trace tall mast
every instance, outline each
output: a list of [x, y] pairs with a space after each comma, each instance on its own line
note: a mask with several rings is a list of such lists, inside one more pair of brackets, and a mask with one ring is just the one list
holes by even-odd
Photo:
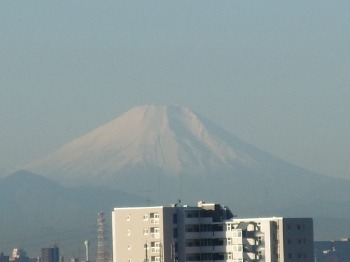
[[97, 245], [98, 250], [97, 251], [97, 262], [108, 262], [108, 258], [106, 250], [105, 241], [106, 240], [105, 233], [105, 213], [103, 212], [99, 212], [98, 214], [97, 233], [98, 233], [97, 240], [98, 240]]

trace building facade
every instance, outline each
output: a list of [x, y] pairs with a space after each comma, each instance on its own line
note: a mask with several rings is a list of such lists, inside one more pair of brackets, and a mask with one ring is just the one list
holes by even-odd
[[160, 206], [156, 207], [115, 208], [112, 214], [113, 262], [132, 262], [136, 261], [153, 262], [215, 261], [249, 262], [253, 261], [266, 262], [274, 261], [279, 262], [313, 262], [313, 229], [312, 218], [264, 218], [236, 219], [228, 208], [217, 204], [207, 204], [200, 201], [196, 207], [174, 205], [169, 207]]
[[[233, 232], [233, 234], [225, 234], [226, 238], [236, 239], [242, 247], [243, 251], [242, 253], [232, 252], [233, 258], [239, 261], [279, 261], [283, 262], [304, 261], [314, 261], [313, 238], [313, 222], [311, 218], [292, 218], [273, 217], [269, 218], [235, 219], [225, 222], [227, 227], [226, 232], [230, 232], [230, 228]], [[234, 238], [235, 234], [242, 237]]]

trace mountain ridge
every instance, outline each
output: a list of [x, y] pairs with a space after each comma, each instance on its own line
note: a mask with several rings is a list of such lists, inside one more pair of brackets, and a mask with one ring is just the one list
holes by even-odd
[[[206, 118], [193, 112], [189, 108], [178, 106], [147, 106], [135, 107], [108, 123], [74, 140], [46, 158], [29, 166], [31, 170], [66, 185], [101, 185], [121, 190], [140, 196], [147, 194], [157, 203], [162, 204], [172, 203], [179, 198], [185, 202], [194, 203], [201, 199], [225, 204], [231, 207], [234, 213], [244, 216], [275, 216], [288, 214], [288, 207], [293, 207], [297, 213], [317, 214], [321, 202], [328, 206], [329, 201], [340, 203], [332, 217], [344, 219], [343, 204], [350, 200], [349, 186], [350, 181], [329, 177], [314, 173], [278, 158], [241, 140]], [[350, 209], [345, 212], [350, 215]]]
[[2, 210], [0, 218], [0, 233], [1, 237], [0, 241], [1, 251], [5, 251], [8, 255], [13, 247], [19, 246], [32, 254], [35, 253], [39, 256], [42, 245], [60, 243], [60, 248], [66, 252], [72, 252], [72, 257], [83, 257], [83, 254], [73, 253], [80, 249], [79, 245], [83, 245], [83, 239], [90, 239], [92, 246], [97, 246], [96, 240], [97, 220], [97, 213], [101, 211], [106, 212], [106, 223], [110, 224], [111, 219], [110, 214], [114, 207], [135, 206], [145, 202], [144, 198], [140, 198], [123, 192], [103, 187], [93, 187], [89, 186], [68, 188], [40, 175], [23, 170], [19, 170], [0, 180], [0, 210]]

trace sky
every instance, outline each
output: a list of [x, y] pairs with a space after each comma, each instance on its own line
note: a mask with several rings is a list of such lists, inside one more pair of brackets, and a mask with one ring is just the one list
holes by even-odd
[[66, 143], [114, 119], [135, 106], [150, 104], [161, 105], [183, 105], [207, 117], [243, 140], [287, 161], [318, 173], [350, 179], [350, 72], [350, 0], [324, 0], [248, 1], [244, 0], [196, 1], [90, 1], [22, 1], [0, 1], [0, 167], [11, 171], [56, 150]]

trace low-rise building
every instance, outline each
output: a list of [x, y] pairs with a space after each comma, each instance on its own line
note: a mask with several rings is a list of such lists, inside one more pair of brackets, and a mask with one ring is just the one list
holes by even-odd
[[343, 239], [332, 241], [315, 241], [315, 261], [320, 262], [350, 262], [350, 239], [348, 238], [341, 238]]

